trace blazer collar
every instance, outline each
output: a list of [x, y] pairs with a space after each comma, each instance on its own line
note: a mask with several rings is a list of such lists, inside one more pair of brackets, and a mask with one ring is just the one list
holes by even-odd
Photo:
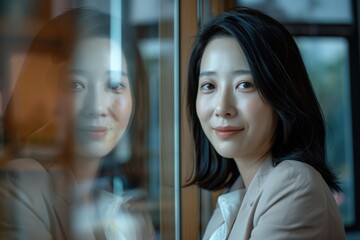
[[226, 190], [223, 194], [218, 197], [217, 202], [217, 206], [206, 228], [203, 239], [209, 239], [212, 235], [221, 225], [225, 223], [225, 227], [226, 235], [229, 233], [235, 220], [241, 204], [246, 192], [245, 186], [241, 176], [233, 183], [233, 184], [230, 188]]
[[247, 202], [251, 207], [257, 198], [262, 189], [265, 180], [270, 171], [274, 168], [273, 165], [272, 159], [270, 156], [262, 165], [255, 175], [249, 186], [247, 190], [246, 197]]
[[213, 215], [206, 229], [203, 239], [209, 239], [216, 230], [225, 222], [226, 226], [226, 235], [229, 236], [230, 231], [239, 231], [239, 228], [231, 228], [239, 215], [240, 211], [246, 207], [251, 207], [260, 194], [266, 178], [269, 173], [273, 168], [272, 159], [269, 157], [262, 165], [255, 175], [248, 189], [246, 191], [242, 177], [240, 176], [229, 189], [224, 192], [218, 199], [218, 203]]
[[255, 203], [260, 196], [263, 190], [264, 185], [267, 177], [273, 168], [272, 158], [270, 156], [262, 165], [255, 175], [249, 186], [245, 195], [242, 203], [238, 212], [235, 220], [232, 226], [237, 226], [232, 228], [228, 236], [227, 235], [228, 239], [242, 239], [249, 235], [250, 228], [248, 224], [252, 221], [250, 220], [252, 211], [254, 210]]
[[69, 206], [73, 200], [72, 191], [74, 187], [75, 185], [76, 187], [76, 182], [75, 178], [71, 172], [63, 167], [55, 165], [49, 168], [49, 173], [51, 177], [53, 183], [56, 196], [55, 203], [57, 205], [65, 205]]
[[227, 228], [227, 232], [231, 232], [230, 231], [235, 220], [240, 207], [246, 193], [246, 190], [243, 181], [241, 177], [239, 177], [236, 182], [240, 187], [235, 190], [229, 192], [218, 197], [218, 204], [221, 211], [222, 217], [225, 223]]

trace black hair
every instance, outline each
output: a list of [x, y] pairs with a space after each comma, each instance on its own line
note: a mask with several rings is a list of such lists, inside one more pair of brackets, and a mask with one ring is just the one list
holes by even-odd
[[[58, 81], [63, 77], [56, 71], [54, 66], [59, 66], [65, 62], [70, 61], [78, 42], [82, 39], [97, 37], [111, 38], [114, 23], [119, 25], [116, 30], [120, 31], [122, 50], [126, 58], [133, 101], [133, 112], [128, 128], [128, 133], [131, 149], [129, 158], [119, 162], [127, 162], [121, 165], [116, 161], [114, 152], [109, 153], [102, 161], [102, 168], [99, 173], [100, 177], [106, 175], [110, 177], [120, 174], [128, 178], [129, 185], [138, 186], [144, 183], [144, 177], [143, 164], [147, 154], [146, 140], [148, 117], [147, 105], [148, 101], [148, 84], [142, 60], [135, 41], [134, 32], [128, 19], [122, 16], [118, 18], [97, 10], [88, 8], [77, 8], [68, 10], [47, 22], [34, 38], [29, 48], [17, 82], [4, 115], [4, 134], [6, 150], [10, 152], [10, 158], [21, 157], [22, 150], [28, 137], [33, 133], [42, 128], [57, 114], [58, 109], [56, 104], [64, 104], [57, 98], [56, 93], [59, 89]], [[72, 126], [68, 126], [66, 140], [58, 155], [63, 164], [69, 164], [73, 156], [73, 147], [74, 143]], [[38, 144], [52, 144], [55, 138], [54, 131], [46, 131], [38, 140]], [[48, 93], [53, 88], [53, 94]], [[39, 55], [41, 59], [39, 64]]]
[[187, 108], [189, 120], [195, 143], [195, 162], [191, 178], [188, 180], [188, 184], [197, 184], [204, 189], [215, 190], [230, 186], [240, 174], [233, 159], [226, 159], [218, 154], [207, 138], [201, 127], [196, 111], [196, 103], [200, 65], [202, 56], [207, 45], [214, 38], [225, 36], [233, 37], [241, 47], [247, 59], [254, 81], [255, 86], [263, 99], [272, 106], [278, 120], [271, 152], [274, 166], [285, 160], [297, 160], [308, 164], [315, 168], [322, 176], [332, 191], [341, 191], [336, 177], [327, 164], [325, 145], [325, 125], [322, 112], [312, 87], [298, 48], [293, 38], [283, 25], [265, 14], [257, 10], [243, 7], [239, 7], [223, 13], [208, 22], [200, 31], [195, 40], [188, 67]]

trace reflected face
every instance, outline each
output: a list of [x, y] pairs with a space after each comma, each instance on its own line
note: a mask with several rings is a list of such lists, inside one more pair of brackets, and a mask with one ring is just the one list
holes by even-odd
[[104, 38], [94, 38], [80, 41], [76, 50], [73, 63], [70, 67], [70, 73], [65, 86], [66, 92], [71, 96], [74, 131], [75, 143], [75, 153], [80, 156], [94, 158], [100, 158], [106, 155], [112, 150], [126, 130], [132, 113], [132, 97], [128, 74], [127, 64], [119, 46], [108, 39]]
[[211, 40], [206, 47], [201, 60], [199, 82], [196, 104], [197, 114], [205, 134], [216, 150], [223, 157], [238, 159], [260, 158], [270, 150], [276, 123], [276, 119], [272, 107], [263, 100], [255, 87], [253, 78], [246, 58], [241, 48], [235, 39], [231, 37], [222, 37]]

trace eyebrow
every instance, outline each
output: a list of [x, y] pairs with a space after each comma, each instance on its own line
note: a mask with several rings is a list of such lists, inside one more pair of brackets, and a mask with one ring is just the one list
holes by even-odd
[[[239, 69], [241, 70], [236, 70], [232, 72], [234, 76], [235, 75], [244, 75], [251, 74], [251, 71], [246, 69]], [[214, 71], [202, 71], [204, 72], [200, 72], [199, 77], [207, 76], [211, 76], [216, 75], [216, 72]]]
[[112, 75], [114, 75], [124, 77], [128, 77], [128, 74], [126, 72], [122, 71], [107, 71], [107, 74], [111, 76]]
[[[106, 71], [107, 75], [112, 76], [110, 75], [114, 75], [124, 77], [128, 77], [128, 74], [126, 72], [122, 71], [116, 71], [108, 70], [110, 71]], [[88, 76], [90, 75], [88, 71], [80, 69], [72, 69], [71, 68], [70, 73], [82, 75]]]
[[89, 73], [87, 71], [79, 69], [70, 69], [69, 74], [74, 74], [84, 76], [87, 78], [89, 77]]

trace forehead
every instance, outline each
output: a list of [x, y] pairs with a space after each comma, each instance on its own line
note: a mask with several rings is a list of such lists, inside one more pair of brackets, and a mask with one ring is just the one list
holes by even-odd
[[74, 55], [75, 59], [91, 55], [104, 54], [108, 54], [112, 53], [114, 54], [121, 55], [121, 50], [120, 43], [118, 43], [108, 38], [102, 37], [95, 37], [91, 38], [88, 38], [80, 39], [77, 43], [74, 50]]
[[211, 40], [206, 46], [203, 54], [201, 60], [200, 68], [202, 69], [210, 67], [211, 68], [215, 67], [224, 68], [244, 68], [249, 69], [249, 65], [245, 55], [242, 49], [236, 39], [232, 37], [228, 36], [218, 37]]
[[87, 68], [91, 66], [101, 66], [103, 65], [110, 68], [117, 68], [126, 66], [126, 61], [119, 43], [110, 39], [102, 37], [96, 37], [92, 38], [81, 39], [76, 46], [73, 56], [72, 62], [73, 66], [83, 68]]

